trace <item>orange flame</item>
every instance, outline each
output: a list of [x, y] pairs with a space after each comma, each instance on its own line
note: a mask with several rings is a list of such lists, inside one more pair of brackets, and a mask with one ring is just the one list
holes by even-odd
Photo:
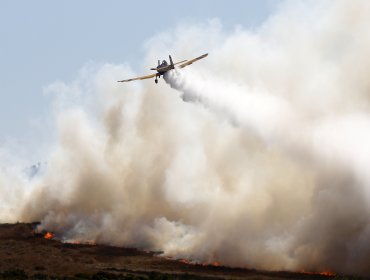
[[53, 239], [55, 235], [54, 234], [50, 232], [46, 232], [44, 236], [44, 238], [49, 240]]
[[213, 262], [209, 265], [213, 266], [217, 266], [216, 267], [220, 266], [220, 263], [216, 261]]
[[336, 273], [332, 271], [328, 270], [320, 272], [312, 272], [303, 270], [299, 271], [304, 274], [315, 275], [329, 276], [330, 277], [336, 276]]
[[187, 264], [192, 264], [189, 260], [185, 259], [178, 259], [179, 262]]
[[322, 271], [324, 272], [320, 272], [319, 274], [325, 276], [336, 276], [336, 273], [332, 271]]

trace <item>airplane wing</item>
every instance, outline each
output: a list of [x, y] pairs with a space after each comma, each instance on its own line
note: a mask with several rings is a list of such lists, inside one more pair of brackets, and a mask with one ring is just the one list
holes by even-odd
[[149, 74], [151, 75], [142, 76], [134, 78], [124, 80], [116, 81], [119, 82], [128, 82], [136, 80], [141, 80], [148, 79], [152, 78], [156, 76], [156, 74]]
[[187, 61], [188, 60], [184, 60], [179, 62], [174, 63], [174, 65], [176, 65]]
[[208, 53], [207, 53], [205, 54], [204, 54], [196, 58], [190, 60], [178, 66], [179, 68], [183, 68], [189, 65], [190, 65], [195, 62], [201, 59], [206, 57], [207, 55], [208, 57]]

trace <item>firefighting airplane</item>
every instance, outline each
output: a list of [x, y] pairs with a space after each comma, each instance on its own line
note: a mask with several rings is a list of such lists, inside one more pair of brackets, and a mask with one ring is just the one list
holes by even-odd
[[169, 56], [170, 64], [168, 64], [166, 60], [163, 60], [161, 64], [159, 59], [158, 61], [158, 65], [156, 68], [152, 68], [149, 70], [154, 70], [158, 72], [153, 74], [152, 74], [144, 76], [128, 79], [117, 81], [120, 82], [128, 82], [136, 80], [140, 80], [149, 79], [155, 77], [155, 83], [158, 83], [158, 79], [162, 76], [167, 72], [175, 68], [175, 65], [181, 64], [177, 67], [182, 68], [183, 68], [209, 55], [206, 53], [196, 58], [189, 60], [185, 60], [175, 63], [173, 63], [171, 56], [170, 54]]

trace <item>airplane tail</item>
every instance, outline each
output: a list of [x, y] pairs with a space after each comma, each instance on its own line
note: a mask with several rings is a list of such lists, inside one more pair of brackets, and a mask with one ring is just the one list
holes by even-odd
[[173, 61], [171, 57], [171, 55], [169, 55], [170, 65], [171, 65], [171, 69], [174, 69], [174, 65]]

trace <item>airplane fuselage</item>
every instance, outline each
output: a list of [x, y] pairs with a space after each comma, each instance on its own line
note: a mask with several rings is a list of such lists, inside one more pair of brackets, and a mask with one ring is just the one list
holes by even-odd
[[177, 67], [181, 68], [185, 67], [200, 59], [201, 59], [207, 56], [209, 54], [205, 54], [190, 60], [185, 60], [178, 62], [174, 63], [171, 56], [169, 54], [169, 59], [170, 63], [169, 63], [165, 60], [162, 61], [162, 64], [159, 59], [157, 67], [149, 69], [157, 72], [149, 75], [132, 78], [118, 81], [119, 82], [128, 82], [136, 80], [140, 80], [149, 79], [155, 77], [155, 83], [158, 83], [158, 79], [162, 76], [167, 72], [173, 69], [175, 69], [175, 65], [180, 65]]
[[155, 70], [156, 71], [160, 74], [162, 75], [168, 71], [172, 69], [174, 69], [174, 65], [172, 64], [168, 64], [166, 60], [163, 60], [161, 64], [160, 64], [155, 68], [151, 68], [151, 70]]
[[170, 70], [174, 69], [174, 65], [172, 61], [172, 59], [170, 56], [170, 64], [168, 64], [166, 60], [163, 60], [161, 64], [159, 60], [158, 62], [158, 66], [155, 68], [151, 68], [151, 70], [153, 70], [157, 71], [155, 82], [157, 83], [158, 82], [157, 78], [159, 78], [164, 75], [164, 74]]

